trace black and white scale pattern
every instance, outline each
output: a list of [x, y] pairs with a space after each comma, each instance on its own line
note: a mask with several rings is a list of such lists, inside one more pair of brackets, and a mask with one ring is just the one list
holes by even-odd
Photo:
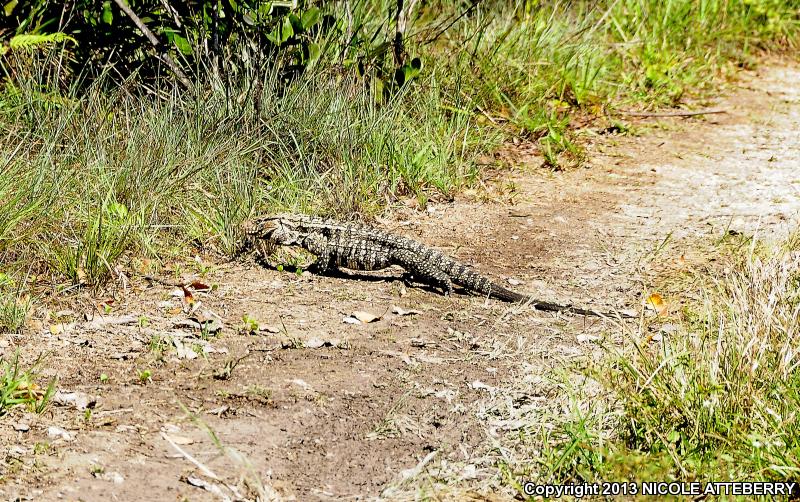
[[243, 225], [248, 242], [254, 242], [256, 249], [262, 254], [276, 245], [289, 246], [299, 246], [316, 256], [315, 271], [322, 272], [338, 267], [361, 271], [381, 270], [394, 265], [401, 267], [417, 279], [438, 287], [447, 295], [452, 293], [454, 284], [476, 294], [512, 302], [530, 302], [536, 309], [548, 311], [567, 311], [583, 315], [599, 315], [594, 311], [563, 305], [535, 300], [528, 296], [510, 290], [479, 274], [467, 266], [437, 251], [409, 238], [392, 234], [374, 227], [358, 223], [347, 223], [312, 216], [289, 214], [282, 214], [253, 219]]

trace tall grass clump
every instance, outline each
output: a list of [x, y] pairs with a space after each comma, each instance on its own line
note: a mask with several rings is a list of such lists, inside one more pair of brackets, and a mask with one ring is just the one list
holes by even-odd
[[25, 407], [36, 413], [42, 413], [49, 403], [56, 390], [56, 380], [52, 378], [45, 389], [36, 384], [39, 377], [38, 371], [44, 360], [41, 356], [27, 369], [22, 368], [19, 359], [19, 355], [17, 352], [10, 360], [0, 356], [0, 418], [15, 407]]
[[768, 251], [751, 249], [746, 256], [731, 261], [718, 277], [708, 277], [700, 300], [686, 308], [686, 321], [655, 342], [644, 332], [632, 337], [631, 350], [610, 349], [607, 359], [590, 370], [589, 375], [610, 393], [609, 403], [619, 413], [613, 418], [596, 416], [590, 411], [576, 416], [563, 427], [560, 444], [551, 451], [547, 477], [576, 481], [603, 479], [707, 481], [754, 480], [796, 481], [800, 472], [800, 302], [800, 249], [795, 238], [787, 245]]
[[158, 256], [171, 243], [194, 242], [228, 254], [235, 251], [238, 223], [254, 211], [289, 210], [334, 214], [373, 213], [399, 197], [412, 196], [424, 203], [431, 196], [452, 194], [476, 175], [475, 158], [493, 149], [499, 135], [479, 130], [470, 116], [440, 113], [446, 99], [433, 73], [417, 86], [407, 88], [389, 102], [378, 102], [370, 89], [352, 77], [335, 77], [322, 67], [317, 75], [287, 86], [268, 70], [248, 77], [263, 79], [256, 109], [248, 80], [224, 83], [210, 77], [205, 94], [195, 100], [176, 89], [158, 90], [159, 98], [137, 92], [135, 80], [113, 86], [109, 76], [101, 76], [86, 90], [61, 92], [56, 84], [31, 76], [6, 83], [6, 107], [0, 111], [1, 158], [0, 183], [0, 250], [10, 262], [31, 261], [77, 284], [97, 284], [110, 275], [117, 261], [127, 251]]
[[8, 274], [0, 271], [0, 334], [7, 333], [14, 333], [19, 332], [27, 318], [32, 302], [29, 296], [21, 291], [19, 284]]

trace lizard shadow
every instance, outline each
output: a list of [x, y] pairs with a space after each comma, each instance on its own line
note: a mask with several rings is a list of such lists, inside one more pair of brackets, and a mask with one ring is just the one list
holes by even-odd
[[[443, 291], [428, 283], [419, 281], [410, 273], [404, 271], [401, 275], [379, 274], [371, 274], [358, 271], [340, 270], [331, 270], [324, 272], [314, 272], [315, 275], [351, 280], [361, 280], [371, 282], [394, 282], [401, 281], [407, 287], [421, 290], [439, 296], [447, 296]], [[471, 294], [468, 290], [462, 287], [454, 285], [453, 296], [475, 297], [476, 295]]]
[[323, 272], [312, 272], [316, 275], [349, 280], [372, 282], [401, 282], [408, 287], [417, 289], [421, 289], [427, 292], [440, 295], [443, 293], [431, 285], [424, 282], [420, 282], [415, 279], [413, 275], [405, 272], [400, 275], [395, 275], [383, 273], [374, 274], [341, 269], [334, 269]]
[[[282, 271], [293, 273], [301, 273], [304, 271], [308, 271], [315, 275], [333, 278], [357, 281], [372, 282], [394, 282], [401, 281], [408, 287], [422, 290], [433, 294], [442, 295], [442, 292], [432, 285], [416, 280], [413, 275], [406, 272], [400, 274], [380, 273], [371, 273], [340, 268], [331, 268], [323, 271], [315, 270], [313, 267], [305, 269], [296, 266], [288, 265], [283, 265]], [[258, 264], [266, 268], [277, 270], [282, 270], [269, 263], [261, 260], [256, 260]], [[470, 297], [470, 295], [463, 291], [459, 291], [463, 288], [458, 288], [455, 290]]]

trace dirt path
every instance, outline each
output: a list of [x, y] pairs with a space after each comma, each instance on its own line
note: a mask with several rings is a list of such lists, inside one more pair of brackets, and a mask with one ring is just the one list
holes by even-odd
[[[611, 322], [513, 309], [501, 303], [463, 296], [444, 298], [420, 289], [405, 289], [400, 281], [355, 281], [281, 273], [240, 263], [186, 266], [184, 276], [206, 272], [200, 282], [219, 286], [209, 293], [195, 293], [196, 316], [223, 321], [222, 334], [208, 337], [186, 324], [185, 299], [168, 288], [138, 280], [119, 290], [106, 320], [133, 315], [128, 325], [84, 321], [101, 300], [82, 296], [59, 299], [48, 317], [38, 311], [26, 335], [1, 338], [6, 357], [19, 345], [25, 361], [49, 350], [44, 375], [58, 375], [60, 388], [99, 398], [91, 414], [69, 405], [54, 405], [40, 417], [15, 411], [3, 419], [0, 436], [5, 453], [0, 497], [45, 500], [176, 500], [218, 500], [221, 482], [188, 460], [188, 455], [245, 495], [262, 487], [300, 501], [414, 497], [435, 490], [439, 478], [464, 487], [504, 485], [494, 465], [499, 456], [525, 454], [504, 449], [504, 435], [537, 427], [536, 403], [552, 399], [541, 380], [549, 368], [591, 350], [591, 338], [618, 329]], [[718, 104], [731, 113], [704, 118], [638, 121], [639, 136], [592, 136], [589, 149], [591, 168], [556, 175], [536, 169], [537, 160], [517, 152], [518, 166], [482, 190], [421, 214], [398, 210], [385, 225], [437, 247], [496, 278], [520, 281], [514, 287], [545, 298], [599, 306], [637, 309], [650, 266], [647, 257], [669, 234], [676, 247], [726, 231], [783, 233], [796, 221], [800, 187], [800, 68], [783, 64], [745, 75], [738, 88]], [[382, 315], [379, 321], [357, 325], [342, 320], [356, 310]], [[238, 332], [247, 314], [263, 328], [252, 335]], [[392, 313], [392, 306], [420, 312], [409, 316]]]

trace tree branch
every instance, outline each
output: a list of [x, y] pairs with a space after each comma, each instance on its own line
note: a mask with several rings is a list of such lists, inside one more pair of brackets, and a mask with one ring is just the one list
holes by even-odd
[[400, 66], [403, 60], [403, 32], [404, 26], [401, 25], [401, 17], [403, 12], [404, 4], [404, 0], [396, 0], [395, 30], [395, 36], [393, 44], [393, 48], [395, 63], [395, 65]]
[[192, 91], [194, 90], [194, 86], [185, 74], [166, 51], [160, 52], [160, 43], [158, 39], [153, 33], [131, 9], [124, 0], [113, 0], [120, 8], [146, 37], [157, 51], [161, 53], [156, 56], [167, 65], [185, 87]]

